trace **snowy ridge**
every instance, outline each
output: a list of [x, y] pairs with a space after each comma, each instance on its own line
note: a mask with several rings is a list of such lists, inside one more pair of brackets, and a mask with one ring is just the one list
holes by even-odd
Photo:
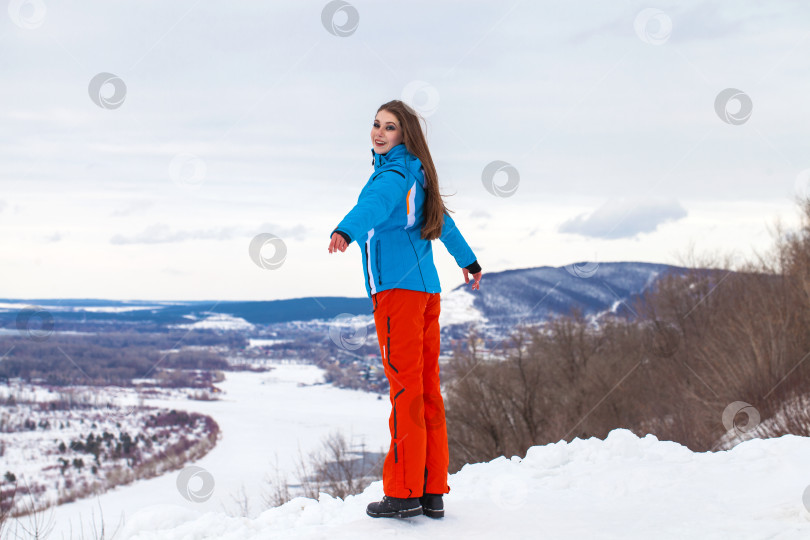
[[[509, 327], [518, 322], [540, 322], [556, 315], [567, 315], [573, 307], [580, 309], [585, 317], [610, 311], [617, 314], [632, 315], [632, 301], [665, 275], [684, 273], [687, 269], [670, 265], [638, 262], [605, 262], [601, 263], [579, 263], [558, 267], [541, 267], [511, 270], [491, 273], [485, 276], [480, 291], [476, 291], [474, 306], [488, 322]], [[463, 284], [452, 291], [454, 292], [468, 286]]]
[[400, 538], [451, 539], [619, 538], [624, 539], [760, 539], [764, 538], [795, 539], [810, 537], [810, 514], [803, 504], [810, 482], [810, 438], [789, 435], [774, 439], [745, 441], [729, 451], [696, 454], [676, 443], [661, 441], [651, 435], [640, 438], [624, 428], [612, 431], [606, 439], [575, 440], [531, 448], [524, 459], [502, 457], [487, 463], [468, 465], [450, 478], [451, 493], [445, 496], [447, 516], [440, 521], [421, 516], [407, 520], [375, 519], [365, 516], [365, 505], [382, 497], [382, 482], [374, 482], [362, 493], [342, 501], [322, 494], [319, 501], [299, 497], [280, 507], [264, 511], [255, 519], [227, 516], [217, 512], [200, 513], [191, 506], [149, 506], [129, 516], [121, 537], [128, 540], [220, 539], [224, 540]]

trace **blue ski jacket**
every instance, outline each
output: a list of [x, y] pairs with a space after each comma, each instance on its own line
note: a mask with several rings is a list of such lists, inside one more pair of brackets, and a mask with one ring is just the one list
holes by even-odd
[[[421, 228], [424, 222], [423, 205], [425, 198], [425, 177], [420, 160], [408, 151], [403, 142], [383, 154], [377, 154], [372, 147], [374, 171], [359, 195], [357, 203], [330, 234], [339, 233], [350, 243], [355, 240], [361, 248], [365, 287], [369, 296], [386, 289], [399, 288], [435, 293], [441, 292], [439, 277], [432, 258], [432, 242], [421, 238]], [[459, 266], [475, 273], [481, 270], [476, 257], [449, 215], [445, 213], [443, 227], [440, 239]]]

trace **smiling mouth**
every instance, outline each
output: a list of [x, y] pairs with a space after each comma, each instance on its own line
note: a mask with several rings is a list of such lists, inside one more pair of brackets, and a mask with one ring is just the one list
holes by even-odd
[[375, 141], [375, 144], [379, 146], [383, 146], [388, 143], [377, 141]]

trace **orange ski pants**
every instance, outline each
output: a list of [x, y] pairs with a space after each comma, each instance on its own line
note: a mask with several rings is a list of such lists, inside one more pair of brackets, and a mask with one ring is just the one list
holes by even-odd
[[391, 413], [389, 419], [391, 442], [383, 466], [383, 485], [386, 496], [402, 498], [419, 497], [425, 493], [442, 494], [450, 492], [447, 482], [449, 458], [444, 405], [440, 390], [439, 364], [440, 340], [439, 318], [440, 310], [440, 294], [396, 288], [382, 291], [373, 295], [375, 324], [385, 372], [390, 388]]

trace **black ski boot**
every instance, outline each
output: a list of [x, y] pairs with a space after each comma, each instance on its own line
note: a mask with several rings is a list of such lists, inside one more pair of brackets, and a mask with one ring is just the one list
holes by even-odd
[[444, 512], [442, 494], [430, 494], [426, 493], [418, 499], [421, 504], [424, 515], [433, 518], [440, 518], [444, 517]]
[[422, 514], [422, 508], [419, 498], [399, 498], [384, 496], [381, 501], [370, 503], [367, 507], [367, 514], [372, 517], [397, 517], [404, 518], [417, 516]]

